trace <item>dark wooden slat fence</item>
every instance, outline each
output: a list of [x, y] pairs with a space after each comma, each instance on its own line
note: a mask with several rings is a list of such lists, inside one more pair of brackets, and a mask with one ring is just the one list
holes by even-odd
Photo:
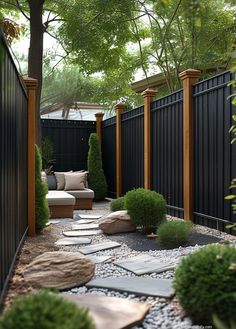
[[103, 121], [102, 124], [102, 153], [103, 167], [107, 182], [108, 188], [108, 196], [111, 197], [115, 197], [116, 193], [116, 116], [111, 118]]
[[135, 188], [142, 187], [144, 183], [144, 118], [144, 107], [142, 106], [127, 112], [122, 113], [121, 118], [122, 144], [122, 195], [131, 190]]
[[83, 170], [87, 169], [87, 165], [88, 143], [90, 134], [96, 131], [96, 123], [93, 121], [60, 120], [43, 119], [41, 120], [42, 128], [42, 136], [44, 137], [48, 136], [52, 142], [54, 147], [56, 161], [53, 166], [55, 171]]
[[151, 155], [152, 189], [163, 195], [167, 202], [168, 206], [168, 214], [183, 218], [183, 92], [181, 90], [172, 94], [152, 102], [151, 107]]
[[23, 84], [22, 84], [3, 35], [0, 30], [0, 135], [0, 195], [0, 302], [2, 301], [3, 295], [7, 285], [12, 266], [13, 266], [17, 252], [20, 247], [28, 228], [27, 219], [27, 96]]
[[195, 179], [194, 184], [194, 218], [195, 222], [204, 225], [219, 229], [222, 229], [224, 221], [234, 221], [230, 202], [223, 199], [229, 193], [229, 184], [231, 179], [236, 176], [236, 144], [230, 144], [230, 137], [229, 130], [232, 123], [232, 115], [235, 110], [228, 97], [233, 91], [227, 84], [234, 78], [230, 72], [225, 72], [216, 76], [198, 83], [194, 85], [193, 90], [194, 139], [194, 149], [195, 153], [194, 166], [194, 175]]

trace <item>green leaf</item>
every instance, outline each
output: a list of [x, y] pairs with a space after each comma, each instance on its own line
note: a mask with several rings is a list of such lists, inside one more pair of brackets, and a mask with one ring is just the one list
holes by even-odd
[[227, 196], [223, 199], [230, 200], [235, 199], [236, 197], [236, 195], [229, 195]]

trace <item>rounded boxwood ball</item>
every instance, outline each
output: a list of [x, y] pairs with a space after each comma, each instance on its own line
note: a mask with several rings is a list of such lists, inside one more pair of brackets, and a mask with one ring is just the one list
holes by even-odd
[[123, 210], [127, 209], [125, 207], [125, 197], [119, 197], [119, 198], [112, 200], [110, 206], [111, 211], [116, 211]]
[[236, 249], [228, 245], [211, 245], [206, 247], [205, 247], [184, 258], [175, 273], [174, 286], [176, 290], [176, 294], [182, 306], [190, 317], [196, 322], [200, 324], [208, 324], [212, 323], [212, 316], [215, 315], [221, 320], [228, 324], [230, 320], [236, 320]]
[[189, 222], [178, 220], [175, 220], [171, 221], [167, 221], [161, 224], [158, 229], [157, 232], [158, 237], [157, 241], [163, 246], [169, 248], [173, 248], [178, 247], [186, 243], [191, 229], [191, 223]]
[[58, 295], [50, 293], [46, 291], [42, 291], [36, 294], [30, 294], [24, 297], [19, 298], [13, 306], [13, 307], [6, 311], [0, 319], [0, 329], [55, 329], [96, 329], [91, 319], [88, 315], [87, 310], [80, 308], [73, 303], [64, 299]]
[[154, 227], [158, 226], [166, 217], [166, 213], [167, 209], [166, 202], [162, 195], [154, 191], [148, 190], [143, 188], [139, 188], [133, 190], [126, 193], [125, 198], [125, 205], [128, 212], [130, 216], [131, 220], [135, 225], [143, 228]]

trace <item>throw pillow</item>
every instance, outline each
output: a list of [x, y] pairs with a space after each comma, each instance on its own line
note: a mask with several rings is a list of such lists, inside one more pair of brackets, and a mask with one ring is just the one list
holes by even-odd
[[85, 183], [84, 185], [85, 179], [85, 173], [65, 173], [65, 190], [81, 190], [85, 188]]
[[66, 172], [55, 172], [56, 179], [57, 183], [57, 190], [64, 190], [65, 188], [65, 178], [64, 174], [66, 173], [70, 173], [70, 171]]

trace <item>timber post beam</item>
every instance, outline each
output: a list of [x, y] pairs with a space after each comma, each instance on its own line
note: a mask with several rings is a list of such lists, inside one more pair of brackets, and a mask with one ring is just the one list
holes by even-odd
[[144, 98], [144, 188], [149, 189], [151, 189], [151, 104], [153, 100], [157, 93], [157, 91], [155, 90], [150, 89], [146, 89], [142, 94]]
[[33, 238], [36, 234], [36, 225], [35, 202], [35, 152], [36, 130], [36, 91], [38, 84], [37, 79], [28, 78], [24, 78], [24, 82], [26, 86], [27, 90], [28, 98], [28, 235]]
[[193, 85], [199, 81], [200, 74], [200, 70], [189, 69], [178, 74], [180, 78], [183, 82], [183, 192], [184, 214], [184, 219], [187, 220], [193, 221], [194, 203], [194, 182], [193, 171], [194, 153], [193, 146], [194, 148], [193, 135], [193, 90]]
[[102, 148], [102, 124], [104, 113], [100, 112], [95, 114], [96, 120], [96, 132], [98, 136], [99, 142], [100, 152]]
[[118, 104], [115, 106], [116, 114], [116, 196], [119, 197], [122, 195], [122, 145], [121, 126], [121, 115], [122, 113], [125, 109], [125, 105], [123, 104]]

